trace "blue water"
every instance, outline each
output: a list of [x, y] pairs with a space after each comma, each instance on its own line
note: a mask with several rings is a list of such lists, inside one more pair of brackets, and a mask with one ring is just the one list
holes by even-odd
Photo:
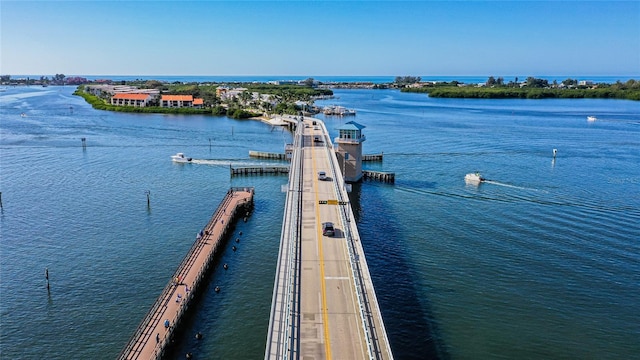
[[[640, 348], [640, 165], [640, 102], [612, 100], [488, 100], [435, 99], [388, 90], [339, 90], [329, 103], [357, 109], [356, 118], [323, 117], [334, 137], [339, 125], [351, 119], [365, 125], [364, 153], [384, 153], [384, 163], [364, 165], [369, 169], [396, 172], [396, 185], [367, 182], [355, 186], [350, 196], [394, 353], [398, 359], [442, 358], [446, 359], [637, 358]], [[281, 152], [290, 134], [257, 121], [198, 116], [121, 114], [94, 110], [72, 94], [74, 87], [13, 87], [0, 94], [0, 190], [2, 194], [0, 260], [0, 358], [114, 358], [121, 350], [230, 186], [255, 186], [255, 211], [246, 223], [239, 223], [233, 236], [241, 239], [236, 252], [226, 250], [209, 281], [223, 290], [218, 294], [206, 288], [176, 348], [175, 359], [182, 359], [188, 350], [198, 358], [246, 359], [263, 357], [284, 199], [281, 189], [287, 176], [229, 177], [229, 164], [265, 163], [248, 157], [248, 150]], [[476, 186], [465, 185], [463, 176], [476, 170], [492, 181]], [[199, 160], [199, 164], [173, 164], [168, 156], [179, 151]], [[51, 288], [47, 293], [44, 269], [49, 268]], [[586, 115], [598, 116], [598, 122], [586, 122]], [[196, 330], [204, 333], [202, 341], [194, 340]], [[229, 271], [221, 270], [221, 263], [229, 263]]]

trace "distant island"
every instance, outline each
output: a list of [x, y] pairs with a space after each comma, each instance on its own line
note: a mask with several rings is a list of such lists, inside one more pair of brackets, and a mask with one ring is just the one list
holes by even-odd
[[82, 97], [96, 109], [127, 112], [152, 113], [205, 114], [237, 118], [268, 117], [272, 115], [283, 114], [297, 115], [301, 112], [316, 113], [320, 110], [313, 105], [314, 100], [333, 97], [333, 92], [329, 89], [318, 87], [314, 80], [310, 78], [299, 83], [186, 83], [178, 82], [168, 83], [155, 80], [119, 82], [115, 84], [107, 81], [80, 85], [74, 94]]
[[495, 78], [491, 75], [485, 83], [475, 84], [466, 84], [455, 81], [449, 82], [421, 82], [409, 76], [409, 82], [403, 77], [396, 78], [396, 81], [404, 82], [405, 86], [400, 89], [405, 92], [427, 93], [430, 97], [445, 98], [514, 99], [572, 98], [604, 98], [615, 99], [640, 100], [640, 81], [631, 79], [623, 83], [619, 81], [613, 84], [603, 83], [594, 83], [590, 81], [580, 81], [568, 78], [559, 83], [555, 81], [550, 84], [547, 80], [528, 77], [524, 82], [518, 82], [518, 77], [513, 81], [505, 83], [502, 77]]
[[[357, 82], [322, 82], [309, 78], [297, 81], [239, 82], [170, 82], [154, 80], [113, 81], [108, 79], [90, 80], [83, 77], [67, 77], [62, 73], [50, 78], [42, 76], [38, 79], [23, 78], [13, 79], [8, 75], [1, 75], [0, 80], [1, 85], [19, 86], [78, 85], [74, 94], [82, 97], [96, 109], [112, 111], [146, 113], [200, 114], [219, 116], [227, 116], [240, 119], [258, 117], [268, 118], [277, 115], [314, 115], [324, 110], [314, 105], [315, 100], [333, 98], [333, 89], [398, 89], [403, 92], [425, 93], [434, 98], [518, 99], [573, 98], [591, 98], [640, 100], [640, 81], [631, 79], [625, 82], [607, 83], [595, 83], [586, 80], [566, 79], [560, 82], [529, 77], [519, 82], [517, 76], [513, 81], [505, 82], [503, 78], [490, 76], [485, 82], [479, 83], [424, 81], [418, 76], [397, 76], [393, 82], [387, 83]], [[344, 109], [350, 113], [354, 110]]]

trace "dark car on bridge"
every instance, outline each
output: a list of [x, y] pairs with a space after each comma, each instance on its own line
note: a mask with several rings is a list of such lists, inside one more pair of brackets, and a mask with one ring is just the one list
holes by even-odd
[[335, 232], [335, 231], [333, 223], [329, 222], [326, 222], [322, 224], [322, 232], [324, 236], [328, 236], [330, 237], [334, 236]]

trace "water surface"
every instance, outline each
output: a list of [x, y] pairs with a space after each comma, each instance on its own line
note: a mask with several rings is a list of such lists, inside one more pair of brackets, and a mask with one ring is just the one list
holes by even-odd
[[[432, 99], [420, 94], [406, 94], [390, 90], [340, 90], [334, 99], [321, 102], [357, 109], [356, 118], [323, 117], [333, 137], [342, 123], [351, 119], [365, 125], [364, 153], [384, 153], [384, 162], [364, 165], [369, 169], [396, 172], [396, 185], [368, 182], [354, 186], [351, 199], [394, 354], [400, 359], [445, 358], [457, 359], [634, 358], [640, 351], [640, 285], [640, 103], [615, 100], [492, 100]], [[226, 250], [219, 263], [230, 263], [228, 272], [216, 268], [209, 281], [224, 290], [217, 294], [207, 288], [188, 321], [174, 357], [182, 359], [188, 350], [199, 358], [245, 359], [263, 357], [280, 232], [286, 176], [229, 177], [229, 164], [274, 163], [248, 158], [248, 150], [282, 152], [290, 134], [257, 121], [200, 116], [122, 114], [95, 110], [72, 94], [74, 87], [13, 87], [0, 94], [1, 283], [1, 357], [67, 359], [71, 353], [80, 358], [115, 358], [148, 310], [230, 186], [255, 186], [255, 210], [247, 223], [239, 223], [234, 236], [241, 238], [237, 252]], [[464, 174], [477, 170], [492, 181], [476, 186], [465, 185]], [[170, 156], [178, 151], [200, 160], [201, 164], [172, 164]], [[51, 288], [47, 293], [44, 269], [49, 268]], [[595, 123], [586, 122], [588, 114], [599, 117]], [[196, 330], [204, 333], [202, 341], [194, 340]]]

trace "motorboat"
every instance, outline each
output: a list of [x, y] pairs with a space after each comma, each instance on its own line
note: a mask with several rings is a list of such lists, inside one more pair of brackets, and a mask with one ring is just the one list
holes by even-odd
[[593, 116], [587, 116], [587, 120], [590, 122], [593, 122], [597, 120], [597, 117]]
[[486, 180], [485, 179], [485, 178], [481, 176], [482, 175], [478, 172], [474, 172], [476, 173], [469, 173], [465, 175], [465, 182], [470, 183], [480, 183]]
[[355, 116], [356, 114], [356, 110], [352, 109], [348, 109], [344, 107], [340, 106], [333, 105], [329, 105], [323, 109], [323, 113], [326, 115], [350, 116]]
[[183, 163], [187, 163], [192, 161], [194, 159], [187, 157], [185, 157], [184, 153], [178, 153], [176, 154], [171, 156], [173, 162]]

